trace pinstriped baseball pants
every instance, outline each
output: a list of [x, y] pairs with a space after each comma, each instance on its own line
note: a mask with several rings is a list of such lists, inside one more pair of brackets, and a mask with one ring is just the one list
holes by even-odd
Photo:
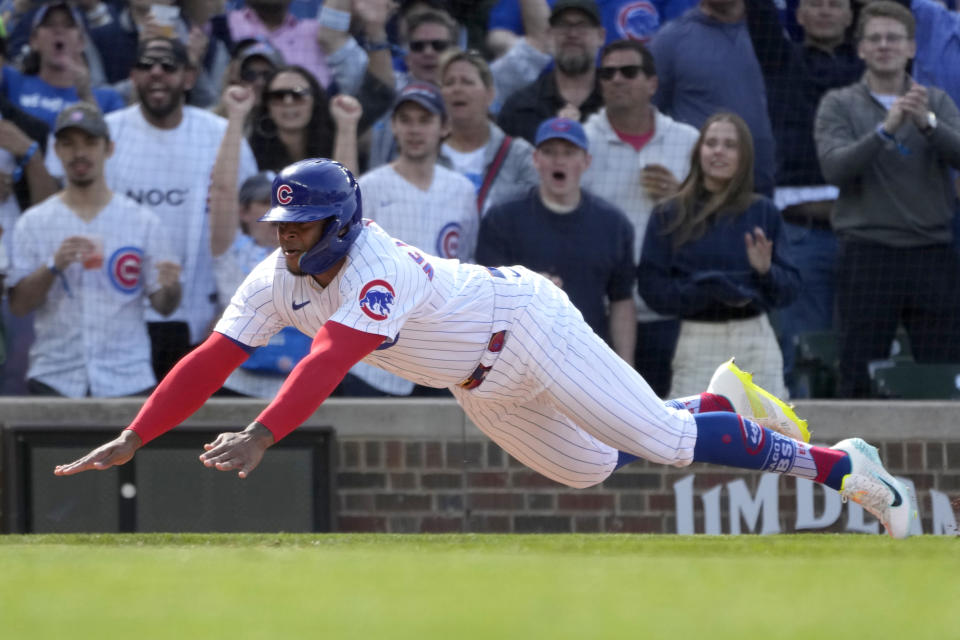
[[504, 347], [481, 386], [469, 391], [454, 386], [451, 391], [475, 425], [509, 454], [532, 469], [569, 487], [588, 487], [604, 481], [615, 468], [620, 450], [657, 463], [684, 466], [691, 463], [698, 428], [690, 412], [666, 407], [637, 372], [612, 351], [607, 344], [592, 331], [564, 293], [542, 278], [530, 303], [517, 310], [510, 325]]

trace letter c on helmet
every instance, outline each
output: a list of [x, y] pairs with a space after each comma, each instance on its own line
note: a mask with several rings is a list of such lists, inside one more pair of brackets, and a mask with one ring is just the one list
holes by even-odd
[[293, 199], [292, 194], [293, 194], [293, 190], [289, 184], [281, 184], [277, 189], [276, 196], [278, 204], [287, 205], [291, 203]]

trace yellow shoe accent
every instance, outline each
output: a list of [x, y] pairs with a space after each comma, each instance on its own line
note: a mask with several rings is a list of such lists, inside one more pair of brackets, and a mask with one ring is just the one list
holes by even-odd
[[732, 358], [716, 369], [707, 389], [708, 392], [725, 396], [731, 403], [738, 414], [753, 418], [762, 425], [794, 439], [809, 443], [811, 434], [806, 421], [798, 417], [792, 407], [753, 382], [752, 375], [738, 368]]

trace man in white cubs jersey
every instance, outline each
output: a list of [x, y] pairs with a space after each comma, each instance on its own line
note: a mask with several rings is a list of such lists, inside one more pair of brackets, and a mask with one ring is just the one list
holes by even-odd
[[[315, 158], [288, 166], [273, 182], [272, 207], [262, 220], [276, 222], [280, 249], [255, 268], [240, 287], [210, 338], [179, 362], [149, 398], [132, 424], [114, 439], [73, 462], [56, 467], [55, 474], [64, 475], [126, 463], [143, 444], [174, 427], [201, 406], [252, 349], [289, 324], [314, 337], [310, 353], [298, 363], [271, 404], [241, 433], [221, 433], [199, 458], [206, 466], [247, 476], [259, 463], [267, 448], [302, 424], [332, 391], [353, 364], [361, 359], [422, 384], [448, 387], [474, 423], [511, 455], [549, 478], [576, 488], [601, 483], [617, 468], [639, 457], [655, 462], [683, 466], [695, 461], [795, 475], [823, 483], [870, 510], [894, 537], [906, 537], [916, 520], [915, 501], [905, 485], [885, 471], [874, 448], [859, 439], [847, 439], [831, 448], [808, 446], [806, 424], [729, 364], [720, 367], [711, 385], [729, 397], [708, 393], [664, 404], [642, 378], [593, 333], [564, 293], [545, 278], [520, 267], [486, 268], [431, 256], [384, 233], [377, 225], [363, 221], [360, 191], [352, 175], [341, 164]], [[751, 403], [770, 408], [775, 431], [731, 411], [734, 406], [750, 408]], [[783, 435], [778, 429], [796, 433], [800, 441]]]
[[447, 118], [443, 100], [438, 88], [426, 82], [415, 82], [407, 85], [394, 100], [391, 122], [399, 147], [398, 159], [359, 177], [359, 183], [363, 193], [370, 194], [364, 202], [364, 216], [375, 221], [393, 236], [415, 245], [436, 256], [467, 261], [472, 259], [476, 243], [479, 220], [474, 185], [459, 173], [436, 164]]
[[66, 168], [66, 189], [25, 212], [17, 222], [10, 305], [18, 316], [35, 310], [36, 339], [29, 352], [28, 389], [32, 394], [76, 397], [129, 395], [148, 390], [155, 383], [144, 313], [145, 297], [159, 314], [172, 312], [180, 300], [179, 264], [164, 260], [170, 253], [159, 219], [148, 209], [109, 189], [102, 173], [112, 147], [105, 121], [96, 107], [82, 101], [60, 112], [55, 129], [55, 150]]
[[[106, 166], [107, 181], [110, 188], [135, 200], [155, 213], [169, 234], [174, 257], [182, 266], [183, 299], [175, 312], [166, 318], [148, 311], [156, 374], [160, 378], [193, 345], [203, 340], [216, 311], [216, 286], [213, 276], [207, 207], [208, 187], [217, 152], [227, 126], [226, 120], [207, 111], [184, 105], [185, 95], [195, 81], [195, 71], [189, 64], [185, 49], [178, 40], [151, 38], [141, 42], [131, 78], [139, 96], [140, 103], [107, 115], [106, 119], [116, 150]], [[237, 185], [257, 172], [256, 162], [245, 140], [242, 144]], [[52, 175], [63, 173], [57, 166], [50, 166]]]
[[[397, 159], [360, 177], [358, 181], [362, 192], [369, 195], [364, 202], [364, 216], [375, 221], [391, 235], [437, 256], [467, 261], [473, 259], [479, 228], [475, 186], [461, 174], [436, 164], [446, 118], [442, 96], [436, 86], [423, 82], [412, 82], [401, 91], [394, 102], [391, 124], [399, 146]], [[350, 372], [378, 391], [394, 395], [409, 395], [415, 387], [411, 381], [386, 374], [383, 370], [360, 363]]]

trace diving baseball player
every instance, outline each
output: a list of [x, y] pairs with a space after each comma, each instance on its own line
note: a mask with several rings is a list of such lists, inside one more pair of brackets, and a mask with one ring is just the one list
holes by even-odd
[[859, 439], [847, 439], [830, 448], [811, 446], [730, 411], [768, 412], [771, 427], [789, 424], [806, 440], [806, 425], [728, 362], [717, 371], [710, 393], [664, 404], [643, 379], [592, 332], [562, 291], [541, 276], [521, 267], [486, 268], [435, 257], [393, 238], [362, 217], [361, 193], [352, 175], [341, 164], [325, 159], [310, 159], [288, 166], [273, 182], [272, 206], [263, 219], [277, 224], [280, 249], [255, 268], [240, 287], [208, 340], [178, 363], [147, 400], [137, 417], [118, 437], [77, 460], [54, 469], [59, 476], [126, 463], [139, 447], [177, 425], [202, 405], [249, 353], [284, 326], [293, 326], [314, 337], [310, 353], [295, 367], [274, 400], [244, 431], [220, 434], [199, 458], [206, 466], [247, 476], [258, 464], [267, 448], [305, 422], [355, 362], [364, 361], [425, 385], [449, 388], [474, 423], [512, 456], [544, 475], [573, 488], [600, 484], [617, 468], [637, 458], [683, 467], [694, 461], [782, 473], [811, 479], [836, 489], [874, 514], [894, 537], [906, 537], [917, 514], [912, 495], [882, 465], [875, 449]]

